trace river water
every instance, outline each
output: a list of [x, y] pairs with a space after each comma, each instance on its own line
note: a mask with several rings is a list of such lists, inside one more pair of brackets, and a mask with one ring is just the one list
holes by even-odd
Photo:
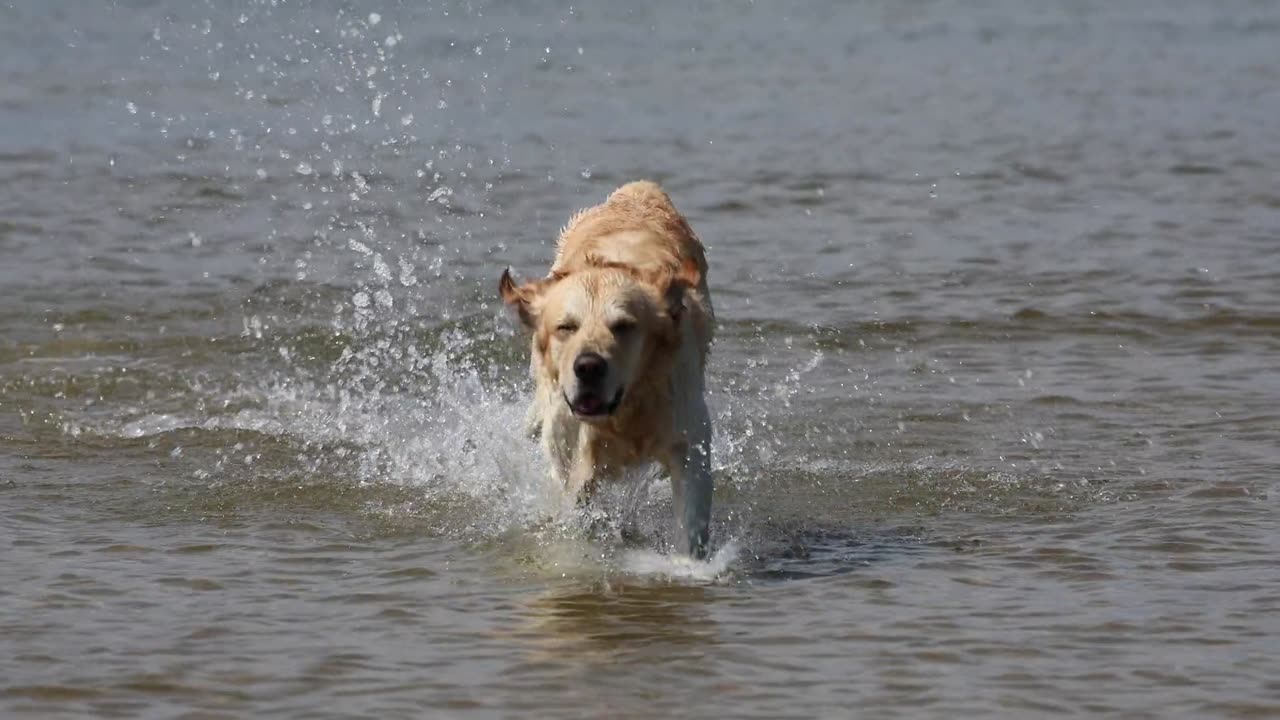
[[[1280, 6], [1266, 2], [910, 2], [703, 4], [362, 3], [327, 1], [56, 3], [0, 1], [0, 714], [6, 717], [1117, 717], [1276, 717], [1280, 712]], [[720, 326], [708, 380], [716, 426], [715, 555], [703, 565], [668, 554], [669, 489], [638, 475], [602, 497], [597, 518], [548, 519], [542, 458], [519, 430], [529, 394], [524, 340], [496, 297], [496, 279], [507, 264], [527, 278], [546, 272], [559, 224], [624, 181], [661, 180], [707, 244]], [[622, 517], [638, 524], [640, 539], [618, 539]]]

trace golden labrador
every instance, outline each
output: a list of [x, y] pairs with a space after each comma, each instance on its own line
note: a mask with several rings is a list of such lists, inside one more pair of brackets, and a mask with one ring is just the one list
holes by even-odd
[[711, 424], [704, 396], [704, 368], [713, 333], [714, 315], [706, 278], [707, 267], [703, 246], [665, 192], [655, 183], [640, 180], [617, 188], [604, 203], [575, 214], [561, 232], [549, 277], [517, 286], [506, 270], [498, 288], [505, 303], [516, 308], [523, 324], [532, 331], [531, 371], [537, 388], [529, 416], [531, 432], [539, 434], [555, 477], [578, 502], [588, 502], [599, 480], [618, 476], [626, 467], [654, 460], [663, 465], [672, 479], [678, 544], [694, 557], [706, 556], [712, 491], [710, 464]]

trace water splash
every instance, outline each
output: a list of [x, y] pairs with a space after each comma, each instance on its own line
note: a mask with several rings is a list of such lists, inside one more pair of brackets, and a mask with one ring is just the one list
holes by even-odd
[[642, 549], [624, 551], [618, 565], [624, 572], [634, 575], [670, 580], [706, 583], [726, 578], [740, 557], [741, 551], [740, 543], [735, 539], [730, 539], [704, 561], [694, 560], [687, 557]]
[[[225, 145], [245, 163], [219, 170], [236, 189], [279, 196], [279, 211], [261, 229], [263, 290], [245, 301], [237, 377], [191, 385], [197, 409], [142, 406], [108, 422], [105, 431], [136, 440], [187, 429], [249, 431], [280, 440], [300, 457], [332, 459], [353, 485], [407, 487], [436, 505], [456, 506], [470, 537], [493, 542], [515, 532], [537, 537], [546, 549], [567, 538], [573, 555], [605, 555], [623, 572], [696, 580], [719, 578], [740, 552], [729, 537], [742, 536], [753, 502], [739, 499], [718, 508], [713, 533], [721, 545], [710, 563], [688, 565], [668, 553], [670, 489], [643, 468], [615, 494], [604, 493], [595, 513], [568, 513], [534, 441], [524, 435], [523, 420], [529, 393], [524, 344], [476, 279], [497, 267], [484, 238], [495, 180], [512, 165], [503, 142], [483, 141], [464, 120], [477, 110], [468, 98], [492, 99], [498, 93], [492, 73], [504, 54], [528, 52], [504, 36], [484, 36], [462, 60], [447, 52], [410, 55], [417, 42], [444, 43], [455, 17], [411, 26], [440, 28], [440, 37], [407, 39], [398, 29], [402, 13], [436, 13], [430, 7], [358, 14], [314, 8], [286, 18], [273, 2], [258, 0], [219, 20], [175, 18], [163, 28], [168, 44], [156, 56], [188, 63], [168, 46], [203, 49], [212, 94], [235, 107], [236, 113], [169, 117], [161, 127], [146, 114], [132, 114], [140, 128], [168, 132], [188, 122], [188, 136]], [[776, 425], [823, 356], [816, 354], [789, 367], [758, 368], [748, 377], [729, 377], [710, 397], [717, 426], [713, 450], [720, 494], [747, 497], [757, 481], [787, 452]], [[236, 442], [201, 477], [246, 470], [257, 451]], [[574, 164], [564, 175], [589, 181], [599, 172]], [[390, 505], [370, 509], [378, 513], [416, 512]], [[643, 536], [643, 547], [633, 547], [626, 534]]]

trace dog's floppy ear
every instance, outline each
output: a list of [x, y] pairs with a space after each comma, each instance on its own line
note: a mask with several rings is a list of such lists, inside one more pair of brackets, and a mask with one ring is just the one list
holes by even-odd
[[659, 285], [662, 290], [667, 306], [667, 311], [674, 322], [679, 322], [686, 306], [686, 298], [689, 292], [697, 288], [702, 281], [702, 273], [695, 258], [689, 257], [684, 259], [680, 268], [665, 277]]
[[533, 328], [537, 319], [536, 302], [545, 289], [565, 276], [564, 272], [554, 271], [545, 279], [530, 282], [517, 286], [510, 273], [509, 267], [502, 274], [499, 284], [499, 291], [504, 303], [515, 308], [522, 323], [529, 328]]
[[515, 308], [522, 323], [527, 327], [532, 328], [537, 320], [532, 304], [539, 288], [539, 283], [528, 283], [522, 286], [517, 286], [510, 273], [510, 268], [506, 268], [502, 274], [499, 284], [499, 291], [503, 301], [507, 305]]

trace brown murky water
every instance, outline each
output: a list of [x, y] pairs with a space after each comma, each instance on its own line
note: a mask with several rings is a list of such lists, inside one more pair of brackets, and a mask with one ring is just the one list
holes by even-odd
[[[871, 3], [530, 7], [521, 3], [46, 3], [0, 2], [0, 716], [11, 717], [1022, 717], [1064, 715], [1135, 718], [1280, 717], [1280, 445], [1280, 8], [1271, 3]], [[639, 477], [601, 500], [602, 521], [546, 520], [540, 457], [519, 430], [528, 391], [522, 344], [493, 294], [502, 267], [541, 273], [567, 214], [637, 176], [662, 180], [708, 244], [721, 328], [710, 378], [717, 424], [716, 556], [700, 565], [667, 554], [668, 491]], [[642, 539], [623, 542], [615, 529], [633, 501]]]

